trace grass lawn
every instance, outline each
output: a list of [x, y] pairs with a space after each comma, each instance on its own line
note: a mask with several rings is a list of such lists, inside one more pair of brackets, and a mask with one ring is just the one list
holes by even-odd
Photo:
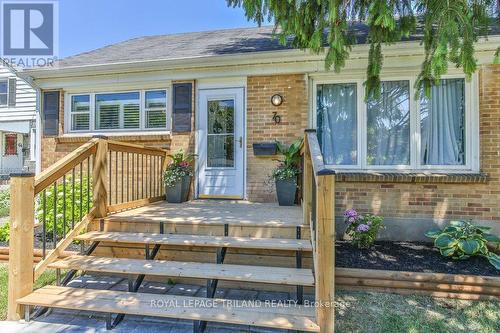
[[381, 293], [347, 292], [338, 292], [336, 296], [337, 301], [336, 322], [336, 332], [378, 332], [382, 333], [395, 332], [415, 333], [432, 332], [473, 332], [488, 333], [500, 332], [500, 301], [468, 301], [445, 299], [439, 299], [423, 296], [403, 296]]
[[[350, 292], [337, 292], [336, 332], [371, 332], [390, 333], [395, 332], [399, 333], [448, 332], [468, 332], [493, 333], [500, 332], [500, 301], [467, 301], [440, 299], [422, 296], [403, 296], [380, 293]], [[6, 264], [0, 264], [0, 320], [5, 320], [7, 311], [7, 282], [8, 272]], [[47, 270], [36, 283], [35, 288], [54, 283], [56, 278], [54, 270]]]
[[[8, 279], [8, 265], [1, 262], [0, 267], [0, 320], [5, 320], [7, 313], [7, 307], [8, 285], [7, 283]], [[37, 280], [35, 284], [35, 288], [39, 288], [45, 285], [55, 283], [56, 277], [55, 270], [51, 270], [49, 269], [44, 272], [41, 277]]]

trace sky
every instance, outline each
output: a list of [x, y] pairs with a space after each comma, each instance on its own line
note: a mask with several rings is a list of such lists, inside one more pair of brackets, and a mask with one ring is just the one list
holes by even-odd
[[59, 0], [59, 57], [65, 57], [88, 51], [132, 38], [150, 35], [166, 34], [243, 27], [252, 27], [257, 25], [253, 22], [247, 22], [242, 9], [227, 7], [225, 0]]

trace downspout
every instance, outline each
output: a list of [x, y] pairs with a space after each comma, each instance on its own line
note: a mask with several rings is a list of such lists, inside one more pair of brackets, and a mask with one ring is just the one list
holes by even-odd
[[38, 175], [41, 171], [41, 154], [42, 132], [41, 104], [41, 88], [36, 84], [31, 76], [25, 75], [21, 72], [17, 72], [17, 76], [24, 80], [27, 83], [34, 89], [36, 94], [35, 115], [35, 131], [36, 135], [35, 142], [36, 151], [35, 156], [35, 173]]

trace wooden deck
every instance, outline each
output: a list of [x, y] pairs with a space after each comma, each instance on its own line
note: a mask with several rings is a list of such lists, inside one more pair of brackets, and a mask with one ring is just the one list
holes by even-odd
[[303, 221], [302, 208], [298, 206], [286, 207], [271, 203], [257, 203], [245, 201], [223, 200], [195, 200], [180, 204], [173, 204], [162, 201], [151, 204], [146, 206], [117, 213], [108, 216], [106, 220], [115, 222], [154, 223], [164, 222], [174, 224], [205, 225], [222, 225], [226, 224], [234, 226], [271, 227], [292, 227], [303, 226]]

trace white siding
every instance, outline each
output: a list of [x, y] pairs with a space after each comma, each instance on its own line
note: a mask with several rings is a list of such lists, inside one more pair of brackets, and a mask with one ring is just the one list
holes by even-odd
[[[20, 78], [17, 78], [16, 91], [16, 107], [0, 106], [0, 122], [6, 121], [35, 120], [36, 114], [36, 94], [34, 89]], [[16, 77], [7, 67], [0, 65], [0, 79], [7, 79]]]

